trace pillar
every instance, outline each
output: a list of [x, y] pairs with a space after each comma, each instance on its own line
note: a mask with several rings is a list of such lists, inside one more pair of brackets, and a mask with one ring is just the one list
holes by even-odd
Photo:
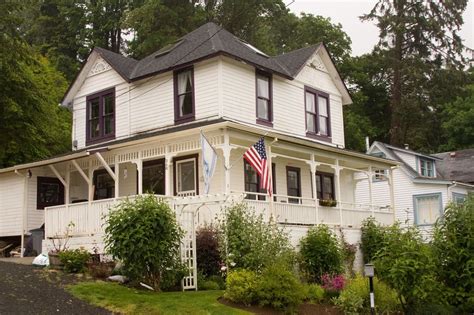
[[375, 217], [374, 213], [373, 200], [372, 188], [373, 184], [373, 177], [372, 166], [369, 166], [369, 170], [367, 174], [368, 178], [369, 197], [369, 205], [370, 209], [372, 212], [372, 216]]

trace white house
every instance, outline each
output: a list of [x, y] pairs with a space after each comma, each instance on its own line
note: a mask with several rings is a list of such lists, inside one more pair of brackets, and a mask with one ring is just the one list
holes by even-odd
[[[371, 145], [367, 153], [371, 155], [390, 159], [400, 162], [400, 167], [393, 171], [393, 177], [397, 220], [403, 225], [416, 225], [426, 232], [430, 232], [436, 220], [443, 215], [446, 205], [450, 202], [462, 202], [470, 192], [474, 192], [474, 150], [468, 150], [428, 155], [422, 154], [406, 148], [401, 148], [376, 141]], [[389, 204], [390, 200], [384, 192], [389, 185], [385, 170], [375, 170], [376, 174], [372, 181], [372, 198], [368, 193], [368, 181], [362, 181], [357, 186], [357, 202], [365, 202], [371, 198], [378, 204]]]
[[[356, 203], [356, 179], [361, 173], [368, 180], [375, 169], [384, 169], [389, 175], [398, 162], [344, 149], [343, 106], [351, 104], [351, 98], [325, 46], [318, 44], [275, 57], [268, 56], [213, 23], [208, 23], [158, 51], [139, 61], [99, 48], [93, 50], [61, 102], [73, 112], [72, 152], [50, 159], [20, 165], [0, 170], [0, 236], [20, 235], [45, 223], [46, 247], [51, 246], [49, 239], [63, 236], [69, 222], [73, 222], [71, 245], [91, 247], [96, 243], [101, 247], [103, 228], [103, 215], [120, 199], [148, 192], [163, 196], [171, 203], [183, 220], [186, 210], [198, 224], [212, 219], [228, 200], [241, 198], [268, 218], [271, 214], [288, 227], [295, 240], [306, 232], [309, 226], [320, 223], [346, 229], [348, 237], [356, 238], [361, 221], [371, 215], [384, 224], [394, 222], [393, 203], [376, 204], [375, 200]], [[243, 153], [262, 136], [266, 139], [267, 153], [273, 175], [274, 199], [259, 190], [259, 178], [242, 157]], [[200, 154], [199, 130], [202, 130], [218, 152], [217, 168], [208, 194], [204, 196]], [[334, 207], [324, 206], [323, 199], [337, 200]], [[387, 188], [384, 194], [393, 196], [393, 189]]]

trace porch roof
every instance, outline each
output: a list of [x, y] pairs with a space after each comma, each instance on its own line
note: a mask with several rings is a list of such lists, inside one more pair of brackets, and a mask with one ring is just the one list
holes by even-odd
[[114, 140], [85, 148], [46, 159], [28, 163], [16, 165], [8, 168], [0, 169], [0, 174], [63, 162], [81, 158], [89, 156], [91, 152], [101, 149], [111, 150], [145, 143], [157, 137], [175, 132], [186, 131], [194, 135], [198, 129], [204, 129], [230, 128], [246, 132], [258, 136], [264, 135], [268, 137], [276, 138], [312, 149], [318, 149], [338, 154], [345, 156], [359, 158], [376, 162], [389, 166], [396, 166], [402, 163], [389, 159], [378, 157], [328, 144], [323, 143], [297, 135], [290, 135], [277, 130], [269, 130], [265, 128], [225, 118], [218, 118], [211, 120], [205, 120], [181, 125], [162, 128], [153, 131], [140, 134], [127, 138]]

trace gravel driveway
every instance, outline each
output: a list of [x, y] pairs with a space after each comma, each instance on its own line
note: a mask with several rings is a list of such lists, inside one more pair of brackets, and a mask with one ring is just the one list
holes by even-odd
[[63, 275], [57, 272], [46, 271], [30, 266], [21, 265], [7, 262], [0, 262], [0, 315], [13, 314], [17, 315], [28, 314], [111, 314], [110, 312], [103, 309], [92, 306], [74, 297], [64, 290], [64, 286], [78, 280], [75, 276], [69, 275]]

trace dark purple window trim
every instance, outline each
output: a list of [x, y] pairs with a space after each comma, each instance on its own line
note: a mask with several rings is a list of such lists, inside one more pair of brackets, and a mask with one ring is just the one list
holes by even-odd
[[190, 159], [194, 159], [195, 161], [196, 182], [195, 184], [196, 186], [196, 195], [199, 195], [199, 167], [198, 162], [199, 164], [199, 154], [191, 154], [193, 155], [189, 155], [177, 157], [176, 156], [173, 160], [173, 173], [174, 191], [174, 195], [176, 196], [178, 192], [177, 191], [177, 179], [176, 162], [182, 160]]
[[[271, 74], [258, 69], [256, 69], [255, 74], [255, 86], [256, 88], [255, 92], [256, 102], [256, 123], [270, 127], [273, 127], [273, 94], [272, 79], [273, 79]], [[268, 77], [269, 87], [269, 95], [268, 114], [269, 120], [266, 120], [258, 117], [258, 76]]]
[[294, 198], [290, 198], [290, 189], [288, 184], [289, 180], [289, 176], [288, 175], [289, 171], [292, 171], [297, 172], [298, 180], [298, 195], [292, 197], [300, 197], [302, 196], [301, 177], [301, 171], [299, 167], [286, 166], [286, 170], [287, 190], [287, 195], [289, 196], [288, 201], [288, 202], [293, 203], [300, 203], [300, 199]]
[[[306, 131], [307, 136], [315, 139], [330, 142], [332, 142], [331, 118], [330, 107], [330, 98], [328, 93], [322, 92], [309, 87], [305, 86], [304, 91], [304, 101], [305, 123], [305, 129], [307, 130], [307, 120], [306, 115], [307, 117], [306, 102], [306, 94], [309, 93], [313, 94], [315, 98], [315, 102], [316, 118], [315, 124], [317, 132], [316, 133], [312, 132]], [[326, 98], [327, 102], [328, 122], [328, 135], [319, 135], [319, 114], [318, 101], [318, 97], [322, 97]]]
[[[116, 107], [115, 92], [115, 88], [112, 88], [87, 96], [86, 101], [86, 145], [94, 144], [108, 140], [115, 139], [116, 127]], [[104, 117], [103, 113], [104, 105], [104, 96], [109, 96], [107, 95], [112, 95], [113, 102], [114, 106], [113, 119], [113, 132], [108, 135], [103, 136], [104, 128]], [[99, 128], [100, 136], [93, 138], [91, 138], [90, 133], [91, 135], [89, 119], [90, 115], [90, 101], [94, 100], [99, 98]]]
[[[335, 200], [336, 200], [335, 195], [335, 190], [334, 175], [333, 173], [321, 172], [317, 171], [315, 176], [320, 176], [321, 178], [321, 194], [323, 197], [324, 193], [323, 177], [327, 177], [331, 178], [332, 190], [332, 199]], [[317, 181], [315, 177], [315, 181], [315, 182], [317, 186]], [[318, 196], [317, 197], [318, 199], [322, 199]], [[316, 187], [316, 191], [317, 193], [317, 189]]]
[[[175, 124], [179, 124], [189, 122], [195, 120], [195, 91], [194, 70], [192, 66], [181, 69], [177, 70], [173, 72], [174, 92], [174, 112]], [[179, 117], [179, 111], [178, 88], [178, 77], [179, 73], [186, 71], [191, 71], [192, 87], [192, 112], [193, 113]]]
[[[42, 210], [46, 207], [60, 205], [64, 204], [65, 195], [64, 194], [64, 187], [63, 185], [58, 178], [52, 177], [37, 177], [37, 202], [36, 209], [38, 210]], [[40, 200], [40, 186], [45, 183], [49, 183], [58, 184], [59, 188], [59, 199], [58, 197], [59, 202], [57, 204], [55, 203], [42, 202], [42, 200]]]

